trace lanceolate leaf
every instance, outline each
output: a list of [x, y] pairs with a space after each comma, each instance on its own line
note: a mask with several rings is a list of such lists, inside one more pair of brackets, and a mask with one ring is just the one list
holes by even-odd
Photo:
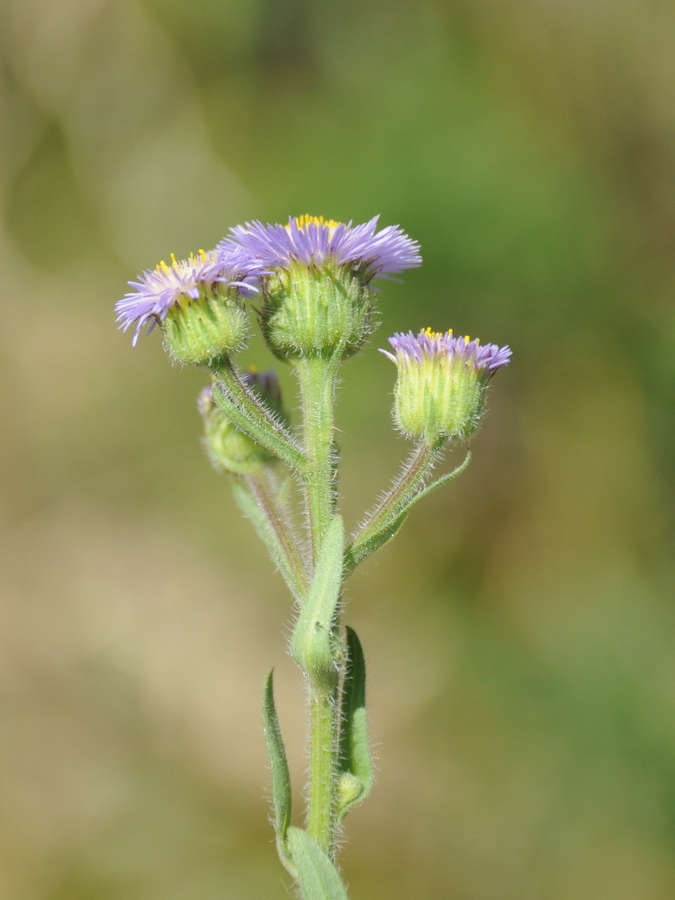
[[372, 767], [368, 736], [366, 706], [366, 670], [363, 649], [356, 633], [352, 628], [347, 627], [348, 658], [343, 689], [340, 759], [341, 775], [339, 783], [339, 805], [338, 814], [341, 819], [347, 812], [368, 795], [372, 785]]
[[349, 900], [347, 893], [337, 870], [317, 841], [305, 831], [291, 826], [288, 830], [289, 845], [297, 870], [297, 879], [301, 894], [303, 900]]
[[263, 729], [271, 765], [272, 779], [272, 790], [274, 817], [274, 825], [277, 838], [277, 848], [282, 862], [290, 873], [295, 877], [295, 870], [290, 858], [287, 846], [287, 834], [291, 817], [291, 806], [292, 802], [290, 777], [285, 750], [275, 706], [273, 690], [273, 668], [267, 675], [263, 696]]

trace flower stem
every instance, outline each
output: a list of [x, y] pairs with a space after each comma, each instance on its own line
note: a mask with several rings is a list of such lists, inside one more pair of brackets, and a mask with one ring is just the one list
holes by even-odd
[[211, 370], [216, 379], [219, 390], [214, 390], [214, 401], [238, 428], [284, 462], [294, 471], [302, 475], [307, 470], [307, 463], [302, 452], [286, 429], [242, 381], [228, 357], [212, 362]]
[[[315, 569], [331, 522], [335, 514], [337, 474], [333, 444], [334, 438], [334, 400], [337, 370], [342, 354], [342, 347], [332, 358], [310, 357], [300, 358], [294, 365], [299, 381], [303, 416], [304, 454], [307, 461], [307, 471], [303, 477], [306, 512], [310, 536], [311, 552]], [[310, 770], [307, 797], [307, 830], [319, 843], [331, 860], [335, 853], [335, 832], [337, 820], [338, 736], [337, 674], [340, 663], [335, 660], [335, 683], [331, 687], [309, 678], [310, 704]], [[342, 580], [341, 562], [335, 573], [338, 591]], [[331, 627], [337, 636], [339, 608]]]
[[300, 386], [303, 417], [304, 441], [304, 453], [307, 463], [304, 479], [305, 499], [313, 559], [315, 563], [325, 534], [335, 510], [336, 490], [336, 469], [333, 447], [334, 417], [333, 411], [337, 365], [340, 359], [337, 355], [329, 360], [319, 357], [301, 358], [294, 364]]
[[398, 518], [409, 502], [422, 487], [440, 453], [442, 443], [425, 443], [419, 445], [413, 452], [392, 486], [359, 528], [345, 554], [345, 565], [347, 573], [351, 572], [358, 564], [388, 539], [390, 529], [396, 527]]
[[336, 790], [338, 742], [336, 691], [331, 694], [317, 691], [311, 686], [310, 715], [311, 735], [307, 830], [319, 843], [330, 858], [334, 859], [337, 797]]

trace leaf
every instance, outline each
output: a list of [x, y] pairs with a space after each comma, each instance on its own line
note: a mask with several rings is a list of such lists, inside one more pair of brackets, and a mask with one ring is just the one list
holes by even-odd
[[345, 565], [350, 572], [361, 562], [370, 556], [387, 543], [397, 534], [409, 514], [413, 503], [409, 503], [402, 511], [387, 519], [377, 531], [364, 539], [360, 539], [350, 546], [345, 553]]
[[297, 879], [303, 900], [349, 900], [347, 893], [337, 870], [315, 838], [302, 829], [291, 827], [287, 830], [290, 848], [297, 870]]
[[314, 576], [294, 630], [291, 643], [292, 656], [308, 677], [314, 687], [332, 690], [337, 682], [337, 655], [339, 648], [335, 633], [335, 618], [341, 592], [343, 575], [344, 529], [342, 518], [335, 515], [328, 528], [320, 552]]
[[450, 472], [445, 474], [422, 490], [412, 498], [409, 504], [405, 509], [406, 515], [415, 503], [463, 473], [468, 466], [471, 460], [471, 451], [467, 450], [465, 458], [460, 465]]
[[371, 757], [369, 744], [366, 708], [366, 669], [364, 655], [360, 641], [355, 631], [347, 625], [347, 636], [348, 658], [343, 687], [342, 712], [342, 727], [340, 743], [340, 766], [342, 771], [339, 781], [338, 815], [341, 820], [349, 810], [366, 798], [371, 789], [373, 778]]
[[272, 776], [272, 790], [274, 817], [274, 826], [277, 838], [277, 847], [282, 863], [295, 878], [295, 871], [287, 847], [287, 834], [291, 818], [292, 798], [290, 777], [285, 750], [275, 706], [273, 687], [273, 679], [274, 669], [270, 669], [266, 679], [263, 695], [263, 730], [270, 760]]
[[268, 479], [250, 477], [244, 480], [235, 479], [232, 484], [234, 498], [240, 510], [252, 523], [258, 535], [264, 543], [273, 562], [280, 571], [286, 583], [297, 600], [302, 600], [307, 592], [307, 576], [288, 518], [278, 497], [274, 495], [275, 489]]
[[471, 452], [467, 451], [466, 457], [461, 464], [452, 471], [442, 476], [431, 484], [416, 493], [401, 505], [394, 506], [379, 524], [376, 530], [357, 537], [347, 549], [345, 555], [345, 568], [349, 573], [360, 563], [393, 538], [401, 527], [413, 507], [418, 501], [458, 476], [467, 468], [471, 458]]

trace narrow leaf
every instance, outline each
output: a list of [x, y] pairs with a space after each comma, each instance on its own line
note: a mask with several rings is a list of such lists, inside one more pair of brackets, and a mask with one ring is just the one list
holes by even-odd
[[375, 531], [370, 531], [354, 540], [345, 552], [345, 568], [349, 573], [361, 562], [393, 538], [401, 527], [413, 507], [417, 502], [464, 472], [471, 460], [471, 452], [467, 451], [466, 457], [461, 464], [452, 471], [442, 476], [427, 487], [420, 490], [402, 504], [394, 506], [388, 515], [384, 516]]
[[314, 684], [324, 688], [333, 688], [337, 675], [336, 657], [337, 645], [335, 634], [335, 619], [341, 591], [343, 574], [344, 529], [342, 518], [335, 515], [328, 528], [322, 545], [313, 579], [296, 624], [291, 643], [291, 650], [293, 657]]
[[297, 878], [303, 900], [348, 900], [348, 895], [337, 870], [316, 839], [303, 830], [291, 826], [288, 830], [288, 837], [290, 848], [297, 870]]
[[367, 725], [366, 702], [366, 671], [365, 660], [361, 644], [355, 631], [347, 626], [348, 659], [343, 688], [342, 711], [342, 724], [340, 754], [339, 807], [338, 814], [340, 818], [367, 796], [371, 789], [373, 777]]
[[364, 538], [354, 542], [347, 550], [345, 554], [345, 567], [350, 573], [361, 562], [367, 558], [391, 540], [398, 532], [409, 514], [412, 502], [396, 515], [387, 519], [378, 530]]
[[285, 750], [275, 706], [273, 687], [274, 669], [270, 669], [266, 679], [263, 695], [263, 730], [270, 760], [272, 776], [272, 792], [274, 816], [274, 826], [277, 838], [278, 851], [282, 862], [295, 877], [295, 871], [290, 860], [287, 845], [287, 834], [290, 822], [292, 801], [290, 777]]
[[450, 472], [442, 476], [414, 496], [404, 510], [407, 513], [417, 501], [425, 497], [463, 473], [469, 464], [472, 456], [471, 451], [468, 450], [465, 458], [460, 465]]

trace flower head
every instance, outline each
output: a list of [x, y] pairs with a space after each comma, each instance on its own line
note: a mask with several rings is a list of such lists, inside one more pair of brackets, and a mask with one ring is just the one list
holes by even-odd
[[128, 283], [134, 289], [116, 304], [117, 319], [124, 332], [135, 322], [134, 346], [143, 327], [149, 323], [148, 334], [158, 322], [164, 333], [166, 350], [179, 362], [200, 365], [209, 363], [213, 359], [233, 352], [242, 346], [247, 334], [248, 326], [242, 298], [258, 291], [259, 266], [243, 264], [242, 253], [232, 254], [225, 260], [220, 252], [200, 250], [198, 255], [179, 261], [172, 254], [170, 266], [164, 260], [153, 270], [146, 270], [138, 281]]
[[200, 250], [197, 256], [191, 254], [187, 260], [177, 260], [172, 253], [170, 266], [163, 259], [154, 269], [143, 272], [138, 281], [129, 282], [130, 287], [135, 288], [116, 303], [117, 317], [121, 330], [126, 331], [135, 323], [136, 327], [133, 340], [134, 346], [142, 329], [149, 323], [148, 334], [156, 324], [163, 322], [172, 307], [186, 307], [192, 301], [197, 301], [206, 294], [215, 294], [233, 287], [245, 296], [257, 292], [257, 284], [260, 267], [252, 266], [248, 263], [245, 270], [241, 254], [230, 254], [226, 260], [220, 252]]
[[411, 330], [407, 333], [397, 333], [388, 339], [397, 356], [383, 350], [379, 351], [396, 363], [411, 360], [421, 363], [433, 357], [442, 357], [462, 360], [480, 370], [492, 373], [509, 362], [512, 352], [508, 346], [500, 347], [494, 344], [481, 345], [479, 338], [472, 340], [467, 336], [455, 338], [452, 329], [445, 333], [433, 332], [429, 328], [421, 330], [417, 336]]
[[318, 217], [304, 215], [299, 217], [290, 217], [286, 225], [266, 224], [256, 221], [231, 229], [231, 236], [223, 240], [218, 248], [226, 255], [237, 248], [243, 249], [252, 263], [262, 264], [264, 268], [287, 268], [294, 263], [318, 267], [331, 263], [337, 267], [345, 267], [359, 273], [365, 284], [375, 277], [386, 277], [420, 265], [421, 259], [418, 243], [407, 236], [399, 226], [389, 226], [376, 233], [379, 215], [364, 224], [354, 226]]
[[311, 216], [290, 217], [287, 224], [265, 225], [258, 221], [234, 228], [218, 247], [225, 261], [238, 252], [261, 274], [262, 303], [261, 322], [264, 335], [272, 351], [281, 359], [291, 361], [311, 356], [351, 355], [361, 347], [371, 332], [374, 306], [370, 283], [375, 277], [386, 278], [421, 264], [419, 245], [408, 237], [398, 226], [389, 226], [376, 233], [378, 216], [367, 223], [355, 226]]
[[476, 430], [484, 409], [487, 386], [495, 372], [510, 361], [511, 351], [508, 346], [502, 347], [492, 344], [480, 345], [480, 340], [453, 336], [453, 332], [437, 333], [425, 328], [416, 336], [412, 332], [396, 334], [388, 340], [395, 353], [380, 350], [398, 366], [394, 414], [399, 428], [410, 437], [435, 441], [450, 437], [460, 440], [468, 438]]

